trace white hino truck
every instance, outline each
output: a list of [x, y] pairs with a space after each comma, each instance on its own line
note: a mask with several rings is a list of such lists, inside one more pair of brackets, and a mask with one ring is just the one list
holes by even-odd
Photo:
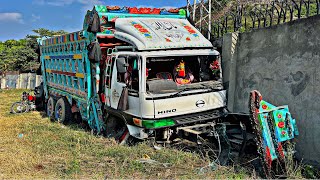
[[221, 123], [221, 119], [227, 115], [226, 106], [226, 93], [222, 85], [222, 75], [219, 52], [214, 49], [212, 45], [188, 20], [188, 11], [181, 9], [137, 8], [101, 6], [100, 5], [87, 12], [82, 30], [74, 33], [39, 40], [41, 51], [42, 72], [44, 77], [44, 92], [47, 105], [47, 114], [51, 119], [64, 123], [74, 118], [76, 114], [94, 130], [109, 137], [113, 137], [120, 143], [124, 143], [130, 137], [141, 139], [153, 138], [157, 141], [169, 142], [178, 137], [188, 138], [196, 141], [199, 136], [217, 137], [217, 127]]

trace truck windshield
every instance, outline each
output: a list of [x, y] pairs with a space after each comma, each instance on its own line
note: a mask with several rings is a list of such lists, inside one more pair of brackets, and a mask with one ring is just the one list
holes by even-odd
[[184, 90], [204, 88], [215, 88], [217, 84], [221, 84], [221, 74], [220, 61], [219, 56], [209, 55], [205, 55], [201, 56], [187, 56], [157, 57], [147, 58], [146, 65], [147, 84], [146, 86], [148, 92], [156, 93], [163, 93], [179, 91]]

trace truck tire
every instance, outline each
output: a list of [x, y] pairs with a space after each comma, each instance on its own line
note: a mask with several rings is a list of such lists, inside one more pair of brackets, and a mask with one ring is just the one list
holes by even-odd
[[127, 142], [130, 136], [128, 129], [125, 123], [122, 119], [119, 119], [113, 116], [109, 116], [109, 117], [106, 124], [106, 134], [108, 138], [114, 138], [120, 145], [127, 144]]
[[54, 113], [55, 119], [57, 122], [65, 124], [71, 121], [72, 120], [72, 116], [71, 107], [69, 103], [65, 97], [61, 97], [57, 102], [55, 106], [55, 110]]
[[48, 100], [47, 105], [46, 112], [50, 120], [54, 120], [54, 113], [56, 102], [53, 98], [54, 97], [50, 97]]

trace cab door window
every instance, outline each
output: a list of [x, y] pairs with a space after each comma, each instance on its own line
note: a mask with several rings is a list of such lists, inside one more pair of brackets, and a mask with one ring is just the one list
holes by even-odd
[[125, 58], [126, 63], [127, 65], [127, 69], [125, 73], [119, 73], [118, 71], [117, 77], [117, 81], [121, 83], [123, 83], [127, 85], [128, 89], [136, 91], [139, 91], [139, 64], [138, 57], [136, 56], [119, 56], [119, 58]]

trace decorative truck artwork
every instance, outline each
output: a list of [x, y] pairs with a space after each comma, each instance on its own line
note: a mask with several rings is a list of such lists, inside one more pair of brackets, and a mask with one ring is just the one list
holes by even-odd
[[262, 163], [262, 167], [266, 177], [271, 178], [275, 178], [271, 175], [278, 172], [285, 174], [285, 167], [286, 165], [285, 156], [294, 153], [290, 146], [293, 138], [299, 134], [298, 131], [295, 118], [293, 119], [289, 111], [288, 106], [283, 106], [277, 107], [263, 100], [261, 95], [259, 91], [253, 90], [250, 94], [249, 107], [251, 116], [251, 120], [253, 131], [257, 138], [257, 145], [258, 153], [260, 157]]
[[173, 25], [171, 22], [161, 21], [156, 21], [151, 24], [151, 25], [156, 28], [155, 29], [155, 30], [159, 30], [161, 29], [166, 31], [170, 30], [168, 31], [176, 29], [179, 27]]
[[[167, 18], [161, 19], [157, 18], [151, 18], [147, 19], [143, 18], [129, 18], [125, 19], [121, 19], [117, 20], [116, 24], [119, 31], [123, 31], [131, 35], [133, 32], [137, 32], [137, 38], [143, 42], [143, 44], [146, 48], [155, 49], [175, 48], [194, 47], [202, 47], [211, 46], [209, 40], [204, 39], [200, 32], [195, 28], [185, 19], [171, 19]], [[118, 35], [116, 31], [115, 33], [116, 37]], [[126, 26], [131, 25], [132, 26]]]

